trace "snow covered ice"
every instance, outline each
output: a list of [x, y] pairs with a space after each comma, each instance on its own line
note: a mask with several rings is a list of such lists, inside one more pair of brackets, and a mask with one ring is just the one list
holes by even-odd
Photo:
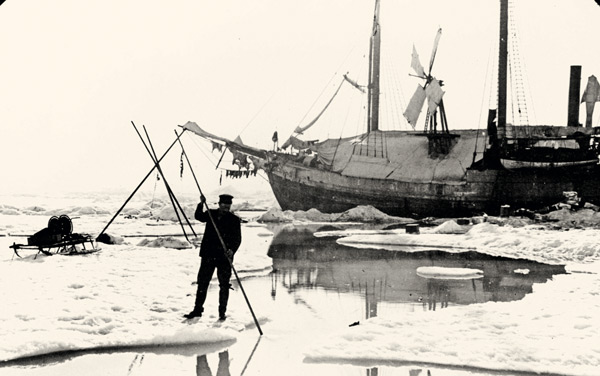
[[[3, 306], [0, 316], [2, 327], [0, 351], [0, 361], [60, 351], [118, 346], [166, 345], [204, 342], [211, 343], [235, 338], [226, 330], [207, 330], [206, 325], [181, 326], [181, 317], [194, 301], [185, 296], [195, 292], [194, 282], [199, 262], [197, 251], [187, 243], [172, 237], [131, 238], [132, 242], [116, 245], [98, 244], [102, 252], [79, 256], [50, 257], [30, 251], [24, 259], [17, 259], [8, 252], [4, 252], [1, 272], [3, 284], [0, 295]], [[21, 214], [19, 209], [4, 205], [1, 217], [2, 248], [6, 251], [11, 242], [23, 243], [24, 238], [12, 238], [7, 233], [16, 234], [20, 233], [31, 234], [43, 227], [54, 210], [38, 210], [34, 216]], [[177, 224], [159, 219], [163, 208], [155, 218], [138, 220], [120, 216], [110, 228], [110, 232], [135, 235], [143, 232], [147, 235], [176, 233], [181, 230]], [[270, 270], [265, 248], [260, 253], [260, 240], [252, 244], [249, 239], [244, 246], [255, 248], [256, 253], [244, 252], [235, 257], [242, 279], [253, 273], [264, 273]], [[57, 211], [73, 216], [74, 232], [98, 233], [110, 216], [78, 218], [82, 207], [67, 207]], [[260, 232], [263, 228], [249, 226], [245, 231], [249, 234]], [[91, 204], [84, 212], [99, 212]]]
[[[243, 213], [243, 242], [234, 262], [265, 334], [246, 370], [247, 374], [275, 374], [289, 363], [288, 374], [364, 374], [365, 369], [377, 368], [395, 374], [408, 374], [410, 370], [427, 369], [434, 375], [487, 375], [495, 371], [597, 376], [600, 365], [600, 259], [599, 231], [594, 213], [586, 211], [553, 213], [555, 222], [539, 223], [520, 218], [492, 219], [464, 226], [450, 220], [439, 220], [438, 226], [422, 227], [419, 235], [407, 234], [401, 226], [414, 220], [403, 218], [390, 218], [367, 206], [338, 216], [316, 212], [282, 212], [277, 209]], [[44, 227], [51, 215], [66, 214], [73, 218], [74, 232], [98, 234], [122, 202], [122, 197], [91, 195], [65, 198], [4, 196], [0, 198], [0, 302], [0, 357], [2, 374], [43, 373], [55, 369], [33, 359], [24, 369], [14, 360], [74, 350], [89, 350], [106, 354], [102, 360], [122, 364], [117, 351], [149, 352], [172, 348], [171, 357], [158, 367], [147, 355], [145, 374], [160, 370], [177, 374], [194, 373], [196, 356], [205, 353], [216, 371], [216, 353], [235, 343], [245, 350], [232, 357], [230, 373], [239, 374], [246, 364], [240, 353], [251, 354], [257, 336], [256, 327], [238, 290], [232, 294], [228, 315], [232, 319], [215, 328], [216, 312], [216, 290], [209, 291], [205, 320], [191, 326], [181, 322], [181, 315], [191, 309], [199, 260], [197, 250], [177, 236], [182, 230], [163, 201], [150, 209], [148, 197], [132, 203], [106, 232], [121, 237], [120, 245], [99, 244], [101, 252], [78, 256], [51, 256], [28, 254], [19, 260], [7, 246]], [[490, 279], [499, 281], [497, 297], [485, 288]], [[197, 203], [190, 199], [183, 205], [190, 219]], [[70, 361], [76, 364], [94, 361], [92, 354]], [[75, 365], [63, 364], [64, 372], [76, 374]], [[502, 257], [504, 269], [496, 271], [495, 257]], [[113, 371], [124, 375], [129, 363]], [[484, 267], [463, 267], [473, 260]], [[176, 367], [173, 363], [178, 355], [185, 356]], [[543, 264], [551, 271], [536, 274]], [[194, 224], [200, 235], [203, 226]], [[261, 292], [268, 283], [269, 291]]]

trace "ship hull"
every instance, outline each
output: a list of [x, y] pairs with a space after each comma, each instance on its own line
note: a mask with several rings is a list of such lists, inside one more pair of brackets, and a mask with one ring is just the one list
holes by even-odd
[[476, 170], [467, 170], [463, 180], [436, 182], [421, 182], [349, 177], [334, 172], [307, 167], [301, 164], [287, 163], [268, 172], [269, 181], [276, 199], [283, 210], [306, 210], [313, 208], [326, 213], [341, 212], [360, 205], [370, 205], [389, 215], [419, 217], [435, 216], [440, 217], [457, 217], [475, 215], [485, 213], [492, 215], [498, 214], [502, 205], [509, 205], [514, 209], [520, 208], [537, 209], [552, 205], [562, 200], [564, 191], [576, 191], [584, 200], [600, 203], [600, 194], [597, 188], [600, 183], [600, 166], [573, 166], [568, 169], [524, 169], [513, 171], [500, 169]]

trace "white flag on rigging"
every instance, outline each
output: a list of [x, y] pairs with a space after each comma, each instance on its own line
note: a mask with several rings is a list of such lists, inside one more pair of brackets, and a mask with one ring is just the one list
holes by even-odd
[[410, 125], [415, 128], [417, 122], [422, 108], [426, 97], [425, 89], [420, 85], [418, 85], [416, 90], [411, 99], [404, 113], [404, 115]]
[[430, 83], [425, 90], [428, 101], [428, 110], [430, 114], [433, 114], [436, 110], [440, 103], [445, 92], [442, 90], [438, 80], [434, 78]]

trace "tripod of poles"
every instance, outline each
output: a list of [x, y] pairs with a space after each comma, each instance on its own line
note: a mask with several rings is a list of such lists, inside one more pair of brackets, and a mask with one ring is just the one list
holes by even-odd
[[[185, 129], [179, 133], [175, 132], [176, 138], [163, 154], [160, 158], [158, 158], [145, 126], [142, 125], [146, 140], [142, 135], [133, 121], [131, 121], [133, 126], [140, 139], [153, 162], [153, 166], [147, 174], [122, 205], [97, 237], [96, 240], [100, 239], [110, 225], [123, 209], [156, 168], [163, 181], [184, 236], [188, 242], [190, 242], [184, 221], [190, 229], [194, 237], [198, 237], [169, 184], [161, 168], [160, 163], [176, 143], [179, 143], [180, 147], [189, 167], [201, 197], [204, 196], [201, 188], [183, 145], [181, 141], [181, 137], [185, 131]], [[237, 272], [230, 257], [226, 253], [227, 258], [255, 323], [260, 335], [264, 334], [263, 333]], [[225, 253], [227, 249], [222, 236], [217, 227], [206, 201], [202, 200], [208, 213], [211, 223], [215, 229], [220, 242]]]

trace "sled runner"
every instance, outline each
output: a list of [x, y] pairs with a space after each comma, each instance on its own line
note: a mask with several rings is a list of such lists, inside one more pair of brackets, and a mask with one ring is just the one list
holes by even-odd
[[[14, 243], [10, 247], [18, 257], [22, 257], [19, 253], [20, 250], [37, 250], [36, 257], [40, 253], [47, 255], [59, 254], [66, 255], [75, 255], [92, 253], [101, 250], [95, 247], [92, 236], [85, 234], [72, 233], [73, 228], [72, 221], [66, 214], [60, 216], [53, 216], [49, 219], [48, 226], [27, 238], [27, 244], [18, 244]], [[90, 245], [86, 249], [86, 243]]]

